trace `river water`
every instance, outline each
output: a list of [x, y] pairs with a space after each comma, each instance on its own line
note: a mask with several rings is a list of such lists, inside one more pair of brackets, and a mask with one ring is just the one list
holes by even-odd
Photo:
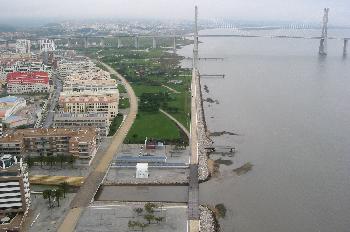
[[[329, 41], [328, 57], [318, 57], [318, 41], [311, 40], [257, 38], [200, 38], [199, 57], [223, 57], [225, 61], [200, 61], [200, 70], [202, 74], [226, 74], [225, 78], [202, 78], [202, 85], [208, 85], [209, 94], [203, 91], [205, 97], [211, 98], [219, 103], [205, 103], [205, 110], [209, 131], [228, 131], [240, 134], [236, 136], [225, 135], [214, 138], [216, 144], [235, 146], [239, 150], [233, 157], [223, 156], [219, 158], [226, 160], [231, 160], [234, 164], [220, 165], [220, 175], [200, 185], [200, 203], [213, 205], [223, 203], [227, 209], [225, 218], [219, 220], [223, 232], [269, 232], [276, 231], [291, 232], [302, 231], [341, 232], [350, 231], [350, 61], [350, 57], [342, 58], [342, 41]], [[266, 31], [250, 31], [251, 34], [265, 34], [320, 35], [319, 31], [308, 30], [298, 31]], [[254, 165], [251, 171], [238, 177], [232, 170], [249, 161]], [[342, 35], [350, 37], [350, 30], [329, 31], [329, 35]], [[192, 56], [192, 46], [186, 46], [178, 52], [183, 55]], [[200, 33], [233, 33], [228, 29], [207, 30]]]

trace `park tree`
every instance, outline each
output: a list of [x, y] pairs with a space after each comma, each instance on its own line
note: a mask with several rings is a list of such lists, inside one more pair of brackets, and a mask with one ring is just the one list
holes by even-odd
[[51, 189], [47, 189], [42, 192], [43, 196], [44, 199], [48, 199], [49, 203], [49, 207], [51, 207], [51, 203], [52, 191]]
[[60, 184], [60, 188], [61, 188], [63, 192], [63, 196], [65, 199], [66, 196], [67, 190], [68, 192], [69, 184], [65, 181], [61, 183]]
[[60, 200], [63, 196], [63, 190], [60, 188], [56, 188], [58, 189], [53, 190], [54, 196], [57, 202], [57, 205], [59, 208], [60, 204]]
[[164, 219], [164, 217], [155, 217], [154, 220], [158, 223], [163, 221]]
[[70, 156], [69, 157], [69, 161], [68, 161], [71, 165], [72, 169], [73, 168], [76, 158], [76, 157], [72, 155]]
[[139, 215], [143, 212], [143, 208], [135, 208], [134, 211]]
[[152, 203], [148, 203], [150, 202], [146, 203], [144, 207], [147, 213], [152, 214], [154, 212], [154, 208], [158, 207], [157, 206], [156, 204]]
[[146, 214], [144, 217], [144, 219], [148, 221], [148, 224], [151, 224], [151, 221], [155, 220], [155, 216], [152, 214]]

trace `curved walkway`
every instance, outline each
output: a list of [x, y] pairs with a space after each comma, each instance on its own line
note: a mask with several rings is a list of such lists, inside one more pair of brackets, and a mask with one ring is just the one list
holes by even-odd
[[158, 110], [165, 115], [170, 119], [177, 124], [178, 128], [179, 126], [181, 130], [185, 133], [188, 138], [190, 138], [190, 133], [185, 126], [182, 125], [184, 124], [182, 124], [175, 118], [171, 115], [165, 111], [161, 109]]
[[163, 84], [162, 87], [166, 88], [173, 92], [177, 94], [178, 94], [182, 93], [170, 87]]
[[120, 146], [123, 142], [134, 121], [135, 121], [138, 108], [137, 98], [131, 86], [123, 76], [116, 72], [113, 68], [106, 64], [100, 63], [107, 68], [109, 72], [117, 76], [121, 80], [125, 87], [130, 100], [130, 110], [122, 125], [113, 137], [111, 142], [108, 148], [94, 168], [87, 177], [85, 181], [72, 201], [70, 207], [70, 209], [63, 222], [57, 231], [61, 232], [73, 232], [80, 217], [85, 207], [89, 205], [103, 180], [105, 175], [112, 160], [114, 156], [117, 152]]

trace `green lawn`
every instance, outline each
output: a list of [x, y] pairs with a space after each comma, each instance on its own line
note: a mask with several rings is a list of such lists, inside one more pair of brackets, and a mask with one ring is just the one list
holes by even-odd
[[166, 89], [161, 86], [144, 85], [140, 84], [132, 84], [132, 87], [135, 92], [136, 96], [140, 97], [142, 93], [157, 93], [161, 91], [162, 92], [168, 92], [170, 91]]
[[172, 112], [167, 112], [170, 114], [174, 117], [182, 124], [188, 129], [189, 129], [190, 123], [190, 98], [190, 93], [188, 92], [182, 92], [179, 94], [174, 94], [174, 93], [171, 95], [175, 96], [175, 100], [173, 101], [171, 101], [167, 104], [171, 107], [176, 107], [180, 110], [176, 113]]
[[175, 124], [169, 119], [164, 115], [159, 112], [151, 113], [139, 112], [137, 118], [134, 123], [126, 138], [125, 143], [143, 143], [146, 137], [151, 138], [161, 139], [167, 141], [172, 141], [180, 139], [180, 134]]

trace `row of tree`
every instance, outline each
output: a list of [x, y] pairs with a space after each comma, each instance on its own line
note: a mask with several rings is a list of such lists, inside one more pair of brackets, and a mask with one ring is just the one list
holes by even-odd
[[46, 166], [50, 166], [50, 167], [58, 165], [60, 165], [62, 168], [64, 164], [68, 164], [72, 166], [72, 168], [76, 160], [76, 157], [71, 155], [59, 155], [55, 156], [53, 155], [49, 155], [45, 156], [45, 155], [34, 156], [28, 155], [24, 159], [28, 166], [29, 167], [30, 167], [41, 164], [40, 165], [40, 167]]
[[55, 207], [53, 203], [53, 200], [58, 203], [57, 204], [58, 208], [60, 205], [60, 200], [63, 196], [65, 199], [69, 186], [67, 182], [62, 182], [59, 186], [59, 188], [51, 189], [47, 189], [42, 192], [43, 197], [44, 199], [48, 199], [48, 203], [50, 208]]

